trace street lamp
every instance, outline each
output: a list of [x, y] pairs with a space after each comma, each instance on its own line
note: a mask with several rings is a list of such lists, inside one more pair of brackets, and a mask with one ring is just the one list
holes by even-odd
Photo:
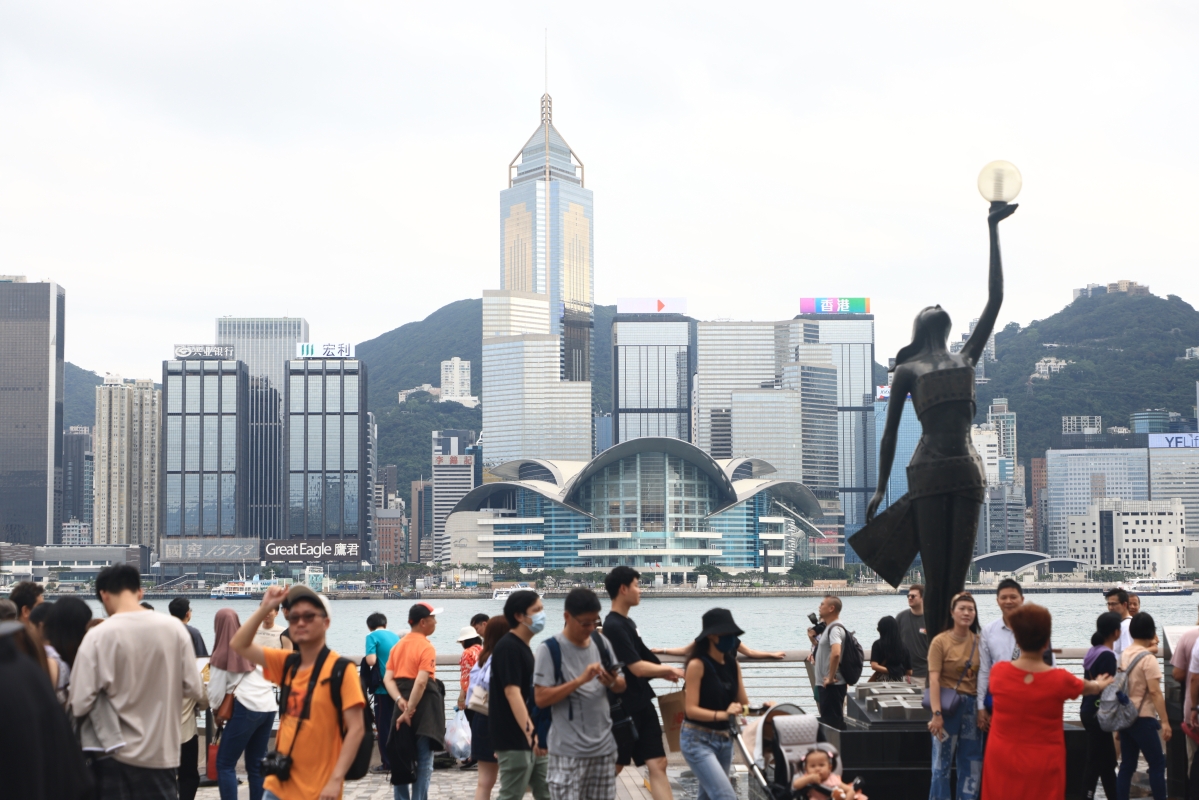
[[983, 197], [993, 203], [1000, 202], [1004, 203], [1010, 202], [1016, 198], [1022, 187], [1022, 178], [1019, 171], [1014, 165], [1006, 161], [998, 160], [989, 163], [983, 168], [978, 177], [978, 188]]

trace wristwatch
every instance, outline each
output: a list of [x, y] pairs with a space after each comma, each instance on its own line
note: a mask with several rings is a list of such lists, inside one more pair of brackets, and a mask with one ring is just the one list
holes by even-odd
[[939, 710], [935, 710], [937, 711], [933, 711], [933, 715], [938, 717], [942, 716], [942, 712]]

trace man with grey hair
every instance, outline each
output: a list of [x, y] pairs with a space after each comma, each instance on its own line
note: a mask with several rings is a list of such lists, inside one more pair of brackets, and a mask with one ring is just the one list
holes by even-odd
[[814, 648], [815, 678], [820, 721], [838, 729], [844, 729], [844, 704], [847, 692], [847, 684], [840, 670], [843, 643], [846, 637], [846, 628], [838, 621], [843, 602], [836, 596], [828, 595], [823, 598], [818, 610], [818, 615], [824, 628], [818, 636], [814, 627], [808, 629], [808, 634]]

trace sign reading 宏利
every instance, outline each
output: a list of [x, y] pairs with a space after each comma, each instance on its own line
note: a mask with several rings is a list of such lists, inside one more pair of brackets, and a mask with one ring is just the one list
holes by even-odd
[[434, 465], [461, 465], [468, 466], [473, 465], [473, 456], [469, 455], [451, 455], [447, 456], [434, 456]]
[[296, 343], [296, 358], [355, 358], [355, 345], [351, 343]]
[[162, 562], [197, 561], [228, 561], [259, 560], [259, 550], [260, 540], [256, 539], [183, 538], [175, 539], [164, 536], [162, 558]]
[[358, 540], [342, 541], [315, 539], [309, 540], [267, 540], [262, 542], [261, 559], [268, 561], [310, 561], [314, 562], [333, 561], [356, 561], [362, 557], [362, 547]]
[[846, 298], [800, 298], [800, 312], [805, 314], [818, 313], [840, 314], [845, 313], [870, 313], [870, 298]]
[[1172, 433], [1170, 434], [1148, 434], [1149, 448], [1199, 448], [1199, 434], [1193, 433]]
[[234, 347], [230, 345], [218, 345], [176, 344], [173, 348], [174, 359], [201, 359], [234, 360]]

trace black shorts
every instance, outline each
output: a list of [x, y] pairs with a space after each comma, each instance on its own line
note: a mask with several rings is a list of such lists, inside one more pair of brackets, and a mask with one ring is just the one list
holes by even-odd
[[630, 749], [618, 740], [617, 764], [626, 766], [631, 762], [638, 766], [642, 766], [649, 760], [666, 757], [662, 729], [656, 709], [652, 703], [637, 711], [629, 711], [638, 733], [638, 739]]
[[496, 763], [496, 758], [492, 744], [489, 729], [489, 716], [480, 713], [468, 711], [467, 715], [471, 716], [470, 725], [472, 737], [471, 748], [471, 758], [479, 762], [488, 763]]

